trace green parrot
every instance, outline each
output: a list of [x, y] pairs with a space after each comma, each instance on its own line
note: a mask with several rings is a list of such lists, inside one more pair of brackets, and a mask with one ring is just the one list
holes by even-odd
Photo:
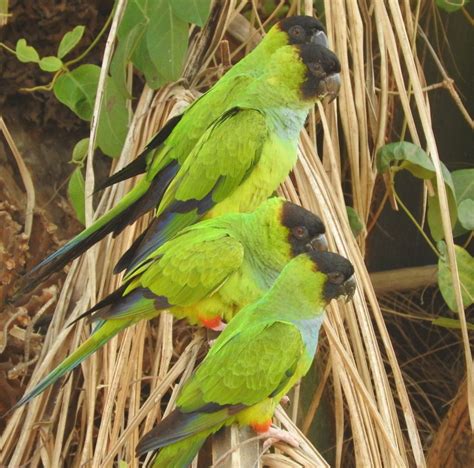
[[280, 272], [290, 259], [305, 251], [315, 249], [326, 250], [325, 227], [319, 217], [299, 206], [280, 198], [272, 198], [264, 203], [253, 213], [230, 213], [213, 219], [202, 221], [183, 230], [177, 236], [160, 247], [140, 266], [125, 277], [123, 286], [100, 302], [80, 317], [89, 316], [100, 320], [90, 337], [17, 403], [16, 407], [26, 403], [79, 364], [119, 332], [143, 319], [150, 319], [159, 315], [166, 308], [177, 318], [185, 318], [191, 323], [217, 330], [223, 329], [222, 319], [229, 321], [244, 306], [260, 298], [271, 286]]
[[[175, 235], [183, 228], [202, 218], [210, 218], [226, 212], [251, 211], [272, 194], [288, 174], [295, 162], [298, 137], [310, 109], [316, 100], [328, 95], [335, 95], [339, 87], [340, 66], [337, 58], [327, 47], [311, 44], [281, 46], [271, 55], [259, 76], [246, 81], [245, 86], [230, 99], [224, 98], [227, 108], [203, 131], [201, 127], [194, 137], [192, 124], [198, 117], [189, 122], [184, 116], [159, 147], [147, 160], [146, 176], [111, 210], [89, 227], [39, 264], [24, 277], [22, 292], [32, 289], [51, 273], [79, 255], [110, 232], [117, 233], [148, 210], [156, 207], [156, 219], [118, 263], [115, 272], [133, 268], [160, 245]], [[206, 96], [218, 93], [218, 84]], [[289, 37], [285, 32], [281, 37]]]
[[[185, 160], [199, 139], [216, 119], [232, 106], [231, 102], [243, 92], [253, 79], [261, 75], [265, 69], [273, 53], [283, 46], [298, 44], [310, 43], [328, 47], [328, 40], [321, 22], [309, 16], [293, 16], [282, 19], [274, 25], [255, 49], [236, 64], [212, 87], [181, 114], [170, 119], [165, 125], [150, 141], [143, 152], [131, 163], [107, 179], [97, 190], [99, 190], [147, 171], [153, 160], [163, 156]], [[169, 147], [165, 152], [161, 151], [164, 146]]]
[[309, 370], [316, 352], [319, 331], [324, 317], [324, 310], [329, 301], [342, 295], [351, 298], [355, 291], [354, 270], [352, 265], [346, 258], [334, 253], [313, 251], [301, 254], [287, 264], [269, 291], [260, 299], [241, 310], [216, 340], [205, 358], [182, 389], [177, 400], [177, 408], [141, 439], [137, 448], [138, 455], [161, 448], [153, 466], [180, 468], [190, 464], [208, 436], [225, 426], [235, 423], [247, 426], [273, 440], [282, 440], [297, 446], [296, 441], [286, 432], [271, 426], [274, 411], [280, 400]]

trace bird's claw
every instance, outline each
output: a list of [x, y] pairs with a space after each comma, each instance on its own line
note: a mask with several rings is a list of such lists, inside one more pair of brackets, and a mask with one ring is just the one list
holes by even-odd
[[281, 398], [280, 403], [283, 407], [289, 406], [291, 402], [290, 397], [289, 399], [288, 395], [285, 395]]
[[221, 321], [219, 321], [221, 322], [217, 325], [213, 327], [210, 327], [210, 329], [217, 332], [221, 332], [226, 328], [227, 324], [225, 322]]
[[299, 447], [299, 441], [292, 435], [287, 431], [275, 427], [271, 427], [268, 431], [262, 434], [266, 439], [263, 445], [263, 449], [265, 450], [269, 448], [275, 444], [279, 442], [284, 442], [293, 447]]

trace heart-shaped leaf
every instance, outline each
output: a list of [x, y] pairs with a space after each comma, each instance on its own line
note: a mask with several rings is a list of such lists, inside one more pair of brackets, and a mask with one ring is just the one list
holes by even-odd
[[452, 175], [458, 208], [458, 220], [452, 234], [456, 237], [474, 229], [474, 211], [473, 207], [474, 201], [474, 169], [462, 169], [460, 170], [453, 171]]
[[81, 25], [77, 25], [73, 30], [66, 33], [61, 40], [58, 49], [58, 57], [62, 58], [70, 52], [80, 41], [85, 31], [85, 27]]
[[86, 157], [88, 152], [89, 138], [86, 138], [79, 140], [74, 147], [72, 155], [72, 161], [77, 164], [82, 164]]
[[449, 13], [455, 12], [461, 9], [465, 6], [471, 1], [469, 0], [436, 0], [436, 5], [441, 9]]
[[55, 72], [61, 69], [63, 65], [62, 61], [58, 58], [54, 56], [43, 57], [39, 62], [39, 67], [43, 70], [49, 72]]
[[[474, 301], [474, 259], [466, 250], [455, 244], [455, 251], [457, 264], [461, 285], [461, 289], [463, 304], [465, 308], [469, 307]], [[456, 302], [452, 282], [451, 274], [446, 253], [446, 245], [443, 241], [439, 241], [437, 246], [442, 254], [439, 259], [438, 264], [438, 283], [443, 297], [449, 307], [452, 311], [457, 312]]]
[[146, 33], [146, 43], [151, 61], [166, 82], [176, 80], [180, 76], [183, 66], [188, 44], [188, 24], [177, 17], [174, 13], [169, 0], [163, 0], [157, 2], [150, 11], [150, 21]]
[[34, 47], [27, 45], [26, 39], [18, 39], [16, 46], [16, 55], [19, 61], [24, 63], [35, 62], [35, 63], [39, 62], [40, 58], [38, 53]]
[[58, 100], [67, 106], [82, 119], [87, 121], [91, 120], [100, 72], [100, 67], [90, 64], [86, 64], [80, 66], [72, 71], [60, 76], [56, 81], [53, 90], [55, 95]]
[[173, 10], [177, 17], [184, 21], [191, 23], [197, 24], [199, 26], [203, 26], [208, 18], [210, 11], [210, 0], [173, 0], [171, 3]]
[[[413, 175], [418, 178], [426, 180], [432, 180], [436, 194], [428, 199], [428, 215], [427, 217], [432, 237], [436, 240], [441, 240], [444, 236], [442, 224], [437, 185], [436, 180], [436, 172], [433, 164], [426, 152], [418, 146], [410, 142], [401, 141], [385, 145], [378, 150], [376, 158], [376, 162], [377, 170], [381, 173], [390, 172], [394, 173], [400, 170], [406, 169]], [[452, 177], [445, 165], [441, 161], [441, 168], [446, 188], [451, 222], [454, 227], [457, 216], [457, 212], [456, 199]]]
[[80, 222], [84, 225], [85, 223], [85, 184], [84, 179], [81, 168], [77, 167], [73, 172], [69, 180], [68, 187], [68, 195], [77, 217]]

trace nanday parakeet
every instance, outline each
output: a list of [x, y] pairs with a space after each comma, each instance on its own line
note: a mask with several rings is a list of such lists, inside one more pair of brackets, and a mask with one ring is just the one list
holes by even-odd
[[[23, 278], [20, 294], [32, 289], [51, 273], [59, 269], [111, 232], [115, 235], [147, 211], [157, 207], [158, 219], [145, 235], [147, 240], [142, 246], [138, 240], [132, 249], [120, 262], [116, 271], [135, 266], [153, 248], [205, 215], [211, 217], [223, 212], [252, 210], [273, 192], [288, 173], [295, 160], [297, 135], [303, 124], [308, 110], [317, 98], [329, 94], [336, 95], [339, 85], [339, 62], [332, 52], [320, 45], [307, 46], [304, 50], [296, 46], [289, 48], [286, 44], [311, 42], [327, 44], [321, 23], [309, 17], [294, 17], [283, 20], [274, 27], [255, 50], [233, 68], [209, 91], [187, 110], [182, 117], [173, 119], [151, 143], [142, 157], [125, 171], [112, 177], [111, 183], [139, 173], [146, 167], [146, 175], [117, 205], [82, 232], [40, 263]], [[197, 165], [204, 173], [196, 181]], [[287, 47], [287, 51], [276, 57], [274, 51], [278, 52]], [[314, 46], [313, 54], [308, 50]]]
[[331, 93], [332, 85], [339, 82], [338, 74], [340, 67], [337, 57], [327, 48], [315, 45], [283, 46], [273, 54], [265, 72], [249, 85], [239, 99], [235, 99], [232, 107], [216, 120], [202, 136], [182, 165], [176, 159], [163, 168], [164, 161], [160, 160], [149, 168], [146, 177], [177, 167], [177, 172], [169, 183], [156, 210], [155, 219], [117, 264], [115, 271], [133, 268], [165, 241], [173, 237], [183, 228], [202, 218], [211, 218], [227, 212], [244, 212], [253, 210], [274, 192], [290, 171], [296, 161], [299, 135], [309, 111], [317, 99]]
[[161, 246], [139, 267], [124, 277], [124, 285], [84, 314], [102, 320], [87, 340], [43, 379], [18, 402], [16, 406], [26, 403], [79, 364], [119, 332], [143, 319], [150, 319], [159, 315], [163, 309], [167, 309], [178, 318], [186, 318], [189, 322], [210, 328], [219, 329], [223, 319], [228, 322], [244, 306], [260, 298], [271, 286], [280, 272], [292, 257], [311, 249], [326, 249], [325, 228], [320, 218], [307, 210], [281, 198], [273, 198], [262, 204], [255, 212], [228, 214], [198, 223], [185, 229], [174, 238]]
[[[173, 151], [181, 161], [185, 159], [199, 139], [213, 122], [223, 113], [232, 106], [233, 99], [239, 95], [252, 81], [263, 73], [273, 53], [280, 48], [287, 45], [310, 43], [328, 47], [328, 40], [322, 23], [318, 20], [309, 16], [292, 16], [283, 19], [274, 25], [258, 45], [251, 52], [225, 73], [223, 77], [203, 95], [195, 101], [181, 114], [170, 119], [165, 125], [150, 141], [143, 152], [131, 163], [107, 179], [98, 189], [101, 189], [144, 172], [148, 169], [152, 161], [163, 156], [162, 146], [171, 146]], [[169, 150], [164, 153], [169, 158]]]
[[242, 309], [217, 339], [207, 355], [181, 390], [177, 400], [177, 408], [141, 439], [137, 449], [137, 455], [161, 449], [153, 466], [181, 468], [189, 465], [207, 438], [222, 427], [235, 423], [250, 426], [257, 432], [284, 440], [292, 438], [271, 426], [274, 411], [280, 400], [309, 370], [316, 352], [319, 332], [324, 316], [324, 309], [329, 301], [342, 295], [352, 297], [355, 287], [353, 266], [348, 260], [334, 253], [316, 251], [299, 255], [287, 264], [270, 290], [260, 300]]

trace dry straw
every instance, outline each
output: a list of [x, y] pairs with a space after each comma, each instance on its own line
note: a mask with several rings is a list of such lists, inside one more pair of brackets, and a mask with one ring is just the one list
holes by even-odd
[[[319, 213], [327, 225], [331, 249], [349, 257], [356, 267], [358, 290], [351, 304], [331, 304], [321, 337], [329, 347], [326, 381], [331, 381], [336, 427], [336, 466], [425, 466], [425, 460], [414, 416], [380, 308], [363, 261], [363, 237], [356, 242], [348, 224], [341, 182], [349, 176], [341, 170], [348, 165], [353, 206], [366, 222], [369, 217], [376, 174], [373, 156], [391, 132], [390, 108], [401, 105], [410, 136], [415, 143], [424, 142], [436, 168], [438, 182], [442, 180], [436, 144], [430, 124], [430, 111], [420, 62], [412, 45], [419, 12], [410, 10], [410, 2], [326, 0], [325, 19], [331, 43], [342, 63], [342, 87], [339, 99], [326, 107], [318, 106], [301, 138], [299, 164], [280, 190], [285, 196]], [[172, 409], [177, 394], [203, 350], [204, 333], [174, 322], [166, 313], [153, 323], [141, 323], [113, 339], [106, 347], [87, 360], [65, 384], [46, 391], [26, 407], [14, 411], [0, 440], [1, 464], [55, 467], [62, 466], [112, 466], [121, 460], [136, 468], [135, 447], [141, 436]], [[31, 381], [32, 386], [86, 337], [90, 327], [82, 321], [69, 329], [66, 324], [120, 283], [111, 273], [112, 266], [149, 221], [145, 218], [114, 240], [107, 239], [73, 264], [70, 269]], [[290, 5], [290, 14], [312, 13], [312, 2], [280, 2], [270, 18], [260, 18], [255, 2], [229, 0], [215, 3], [208, 26], [193, 38], [183, 76], [193, 91], [214, 82], [223, 69], [217, 64], [228, 61], [223, 36], [232, 37], [231, 55], [251, 50], [264, 26], [280, 13], [282, 6]], [[326, 462], [283, 410], [278, 408], [275, 420], [301, 440], [298, 450], [280, 445], [271, 453], [260, 453], [258, 441], [233, 429], [214, 439], [212, 449], [205, 454], [220, 466], [257, 466], [262, 463], [273, 467], [327, 466]], [[177, 83], [154, 92], [146, 86], [135, 109], [126, 143], [114, 171], [128, 163], [166, 120], [196, 95]], [[127, 2], [118, 1], [105, 52], [101, 77], [105, 78], [113, 49], [117, 24]], [[113, 206], [130, 187], [130, 182], [105, 190], [94, 216]], [[458, 302], [460, 294], [447, 208], [441, 210]], [[470, 353], [464, 315], [460, 314], [466, 353], [468, 384], [472, 382]], [[94, 191], [92, 141], [87, 166], [86, 193]], [[91, 197], [87, 197], [86, 212], [88, 224], [93, 219]], [[439, 182], [441, 208], [447, 206], [444, 184]], [[252, 4], [250, 24], [239, 12]], [[324, 134], [322, 145], [316, 146], [316, 125]], [[94, 111], [92, 138], [101, 102], [98, 98]], [[353, 454], [344, 449], [350, 431]], [[98, 96], [103, 95], [103, 79]], [[297, 395], [292, 406], [298, 407]]]

